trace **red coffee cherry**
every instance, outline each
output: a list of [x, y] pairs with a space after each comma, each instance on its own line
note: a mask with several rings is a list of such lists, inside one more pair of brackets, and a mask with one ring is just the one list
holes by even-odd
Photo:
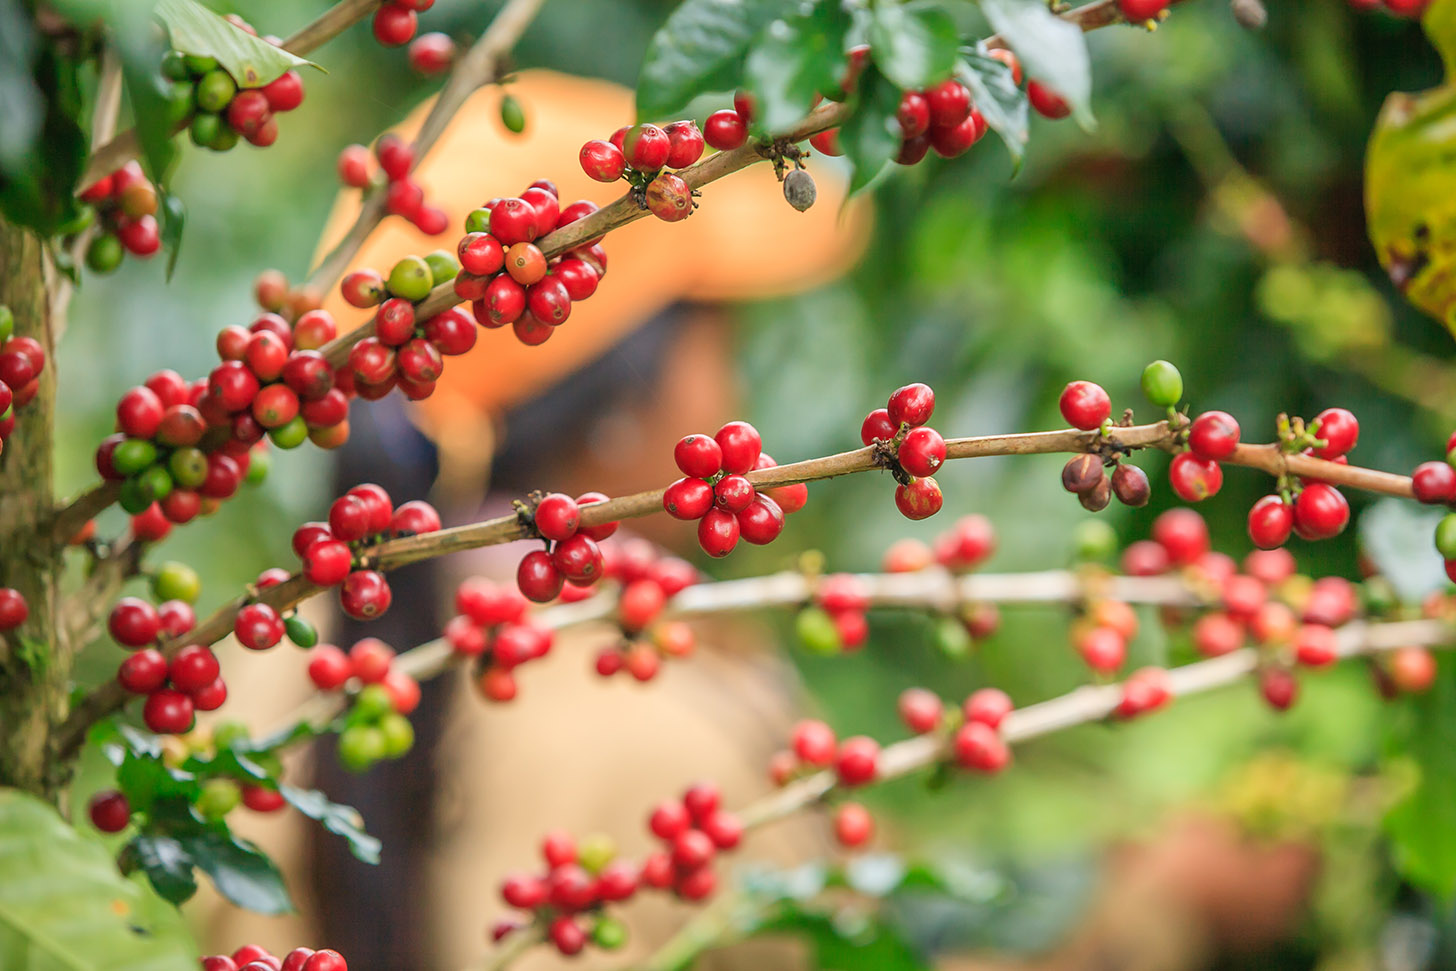
[[1110, 417], [1111, 409], [1110, 399], [1105, 390], [1095, 383], [1087, 381], [1073, 381], [1066, 386], [1059, 399], [1059, 405], [1063, 418], [1073, 427], [1083, 430], [1094, 430], [1100, 428], [1103, 422]]
[[555, 598], [560, 592], [565, 579], [552, 562], [552, 556], [543, 550], [535, 550], [525, 555], [518, 566], [517, 583], [520, 593], [533, 602], [545, 603]]
[[342, 582], [352, 569], [352, 552], [346, 543], [338, 540], [329, 539], [315, 542], [305, 552], [302, 558], [302, 572], [310, 582], [320, 586], [332, 586]]
[[902, 515], [912, 520], [919, 520], [927, 518], [940, 511], [943, 504], [943, 495], [939, 486], [935, 479], [927, 476], [913, 479], [909, 484], [896, 486], [895, 502]]
[[714, 487], [715, 506], [730, 512], [737, 513], [747, 508], [757, 495], [753, 486], [743, 475], [730, 475], [723, 476]]
[[1212, 612], [1202, 616], [1195, 622], [1192, 633], [1192, 638], [1195, 649], [1205, 657], [1214, 657], [1229, 653], [1242, 646], [1244, 639], [1244, 633], [1242, 625], [1232, 617], [1222, 612]]
[[140, 650], [124, 659], [118, 668], [117, 681], [127, 691], [134, 694], [149, 694], [159, 689], [167, 682], [168, 663], [164, 655], [154, 647]]
[[24, 623], [28, 616], [28, 605], [23, 595], [17, 589], [6, 587], [0, 587], [0, 632], [12, 630]]
[[529, 202], [519, 198], [502, 199], [492, 207], [489, 222], [489, 232], [504, 246], [508, 247], [520, 242], [530, 242], [538, 236], [537, 211]]
[[910, 429], [898, 449], [897, 457], [902, 467], [913, 476], [924, 477], [933, 475], [946, 459], [946, 443], [940, 434], [932, 428], [921, 426]]
[[680, 176], [670, 172], [660, 172], [646, 187], [645, 200], [650, 210], [660, 219], [670, 222], [680, 221], [691, 215], [694, 209], [692, 190]]
[[813, 149], [826, 156], [835, 157], [842, 155], [843, 153], [839, 143], [839, 128], [831, 128], [817, 133], [809, 138], [810, 144]]
[[1154, 522], [1152, 529], [1152, 539], [1165, 550], [1172, 563], [1179, 565], [1192, 564], [1208, 553], [1212, 546], [1206, 521], [1194, 510], [1183, 508], [1174, 508], [1160, 515]]
[[948, 127], [933, 127], [928, 134], [928, 144], [940, 156], [947, 159], [959, 157], [971, 148], [985, 133], [986, 127], [983, 117], [978, 110], [972, 109], [969, 115], [958, 124]]
[[620, 179], [626, 168], [626, 160], [621, 150], [609, 142], [598, 140], [585, 142], [579, 153], [579, 162], [584, 172], [591, 178], [600, 182], [611, 182]]
[[115, 604], [108, 617], [108, 632], [117, 643], [129, 647], [142, 647], [156, 640], [161, 628], [161, 621], [156, 609], [152, 604], [135, 597], [124, 597]]
[[640, 124], [629, 129], [623, 137], [622, 151], [629, 165], [640, 172], [648, 173], [656, 172], [665, 165], [671, 152], [671, 141], [664, 130], [653, 124]]
[[1446, 461], [1432, 461], [1419, 464], [1412, 474], [1412, 486], [1415, 497], [1418, 501], [1428, 504], [1448, 504], [1456, 501], [1456, 471]]
[[875, 740], [866, 736], [855, 736], [845, 740], [840, 746], [835, 761], [835, 767], [840, 783], [847, 787], [862, 785], [874, 780], [878, 770], [877, 764], [880, 751], [880, 746]]
[[1301, 664], [1313, 667], [1321, 667], [1334, 663], [1338, 657], [1338, 639], [1334, 630], [1329, 627], [1318, 624], [1304, 624], [1299, 627], [1294, 640], [1294, 649], [1296, 660]]
[[116, 411], [118, 430], [133, 438], [149, 439], [155, 435], [163, 418], [164, 408], [159, 397], [150, 389], [140, 385], [129, 390], [119, 400]]
[[1202, 459], [1218, 461], [1228, 458], [1238, 445], [1240, 434], [1239, 424], [1233, 417], [1223, 411], [1209, 411], [1200, 415], [1193, 421], [1188, 434], [1188, 444], [1193, 453]]
[[1071, 111], [1070, 106], [1059, 93], [1037, 80], [1033, 79], [1027, 83], [1026, 92], [1030, 106], [1039, 114], [1049, 119], [1055, 120], [1067, 117]]
[[392, 600], [392, 592], [383, 574], [374, 570], [356, 570], [346, 577], [339, 589], [340, 604], [345, 613], [357, 620], [367, 620], [380, 616], [388, 610]]
[[1162, 668], [1148, 667], [1134, 672], [1123, 684], [1123, 696], [1113, 713], [1118, 717], [1125, 719], [1156, 710], [1167, 704], [1173, 696], [1166, 672]]
[[1294, 512], [1278, 494], [1261, 497], [1250, 509], [1247, 527], [1250, 538], [1259, 549], [1271, 550], [1281, 546], [1287, 541], [1294, 526]]
[[117, 790], [103, 790], [94, 795], [88, 805], [89, 815], [93, 825], [102, 832], [115, 833], [125, 829], [130, 822], [131, 809], [125, 796]]
[[417, 28], [417, 17], [415, 11], [397, 3], [384, 3], [375, 11], [372, 21], [372, 30], [378, 42], [387, 47], [396, 47], [404, 45], [414, 36]]
[[336, 690], [344, 685], [353, 674], [353, 665], [348, 655], [338, 647], [330, 644], [320, 644], [310, 652], [307, 670], [310, 679], [317, 688], [326, 691]]
[[720, 151], [736, 149], [746, 143], [748, 132], [747, 121], [735, 111], [731, 109], [723, 109], [712, 113], [706, 118], [703, 129], [703, 136], [708, 145]]
[[575, 534], [556, 545], [552, 553], [552, 562], [556, 569], [565, 579], [579, 583], [592, 583], [601, 578], [603, 566], [603, 560], [601, 552], [595, 541], [584, 535]]
[[282, 639], [284, 632], [284, 623], [274, 608], [265, 604], [255, 603], [244, 606], [238, 613], [234, 622], [234, 634], [243, 646], [253, 650], [265, 650], [274, 646]]
[[1338, 489], [1324, 483], [1310, 483], [1304, 487], [1293, 502], [1293, 529], [1302, 538], [1311, 540], [1326, 539], [1340, 534], [1348, 524], [1350, 515], [1348, 503]]
[[965, 121], [971, 110], [971, 98], [969, 90], [956, 79], [948, 79], [927, 89], [924, 94], [931, 126], [946, 129], [955, 127]]
[[902, 94], [896, 115], [896, 120], [899, 125], [902, 139], [911, 140], [921, 135], [929, 129], [931, 122], [931, 111], [926, 95], [915, 91], [909, 91]]
[[1411, 646], [1399, 648], [1389, 654], [1387, 669], [1392, 681], [1399, 690], [1406, 693], [1422, 693], [1428, 690], [1433, 683], [1437, 674], [1437, 663], [1431, 651], [1423, 647]]
[[678, 467], [686, 476], [703, 479], [716, 475], [722, 467], [723, 453], [716, 440], [705, 435], [693, 434], [683, 438], [674, 446], [674, 459]]
[[665, 490], [663, 502], [665, 511], [675, 518], [683, 520], [700, 520], [714, 505], [714, 489], [703, 479], [692, 477], [685, 477], [674, 482]]
[[720, 558], [729, 554], [736, 545], [740, 535], [739, 522], [734, 514], [718, 508], [710, 508], [699, 521], [698, 538], [701, 547], [710, 556]]
[[1217, 462], [1199, 457], [1191, 452], [1183, 452], [1175, 456], [1170, 464], [1169, 471], [1170, 484], [1179, 497], [1188, 502], [1197, 502], [1215, 495], [1221, 488], [1223, 481], [1222, 469]]
[[1261, 695], [1270, 706], [1280, 711], [1288, 710], [1298, 698], [1298, 681], [1293, 673], [1282, 667], [1270, 667], [1262, 670], [1259, 675], [1259, 684]]
[[1317, 438], [1328, 442], [1325, 446], [1315, 448], [1311, 451], [1317, 458], [1334, 459], [1347, 453], [1354, 448], [1358, 441], [1359, 431], [1358, 419], [1349, 411], [1342, 408], [1328, 408], [1318, 414], [1315, 419], [1318, 424]]
[[671, 122], [663, 128], [669, 139], [671, 148], [666, 164], [670, 168], [681, 169], [693, 164], [702, 156], [704, 149], [704, 137], [694, 121], [688, 120]]
[[768, 495], [758, 495], [748, 506], [737, 514], [741, 539], [755, 545], [767, 545], [780, 535], [785, 525], [784, 512], [778, 503]]
[[982, 723], [993, 729], [999, 729], [1003, 721], [1014, 709], [1013, 702], [1007, 694], [999, 689], [987, 687], [977, 690], [968, 697], [963, 704], [963, 713], [967, 721]]
[[860, 435], [862, 443], [867, 446], [871, 445], [877, 440], [892, 440], [898, 432], [898, 424], [891, 420], [887, 409], [881, 408], [872, 411], [867, 415], [862, 424]]
[[1078, 653], [1090, 669], [1101, 674], [1110, 674], [1116, 672], [1123, 665], [1126, 655], [1126, 643], [1124, 637], [1110, 627], [1094, 627], [1087, 630], [1077, 637], [1074, 646]]
[[890, 395], [886, 412], [889, 421], [896, 434], [902, 424], [914, 427], [925, 424], [933, 414], [935, 403], [934, 391], [927, 385], [920, 382], [900, 387]]
[[722, 470], [732, 474], [745, 474], [753, 469], [762, 451], [762, 440], [758, 432], [752, 425], [742, 421], [733, 421], [724, 425], [714, 437], [722, 453]]
[[1131, 22], [1136, 23], [1157, 18], [1168, 5], [1170, 0], [1116, 0], [1119, 10], [1125, 18]]
[[957, 730], [953, 740], [953, 749], [957, 763], [965, 768], [988, 773], [999, 772], [1009, 764], [1011, 756], [1009, 749], [995, 729], [981, 722], [968, 721]]
[[182, 692], [171, 689], [160, 689], [148, 697], [143, 710], [143, 720], [150, 730], [158, 734], [181, 734], [190, 730], [194, 721], [194, 705], [192, 699]]
[[175, 688], [190, 695], [206, 687], [218, 678], [220, 671], [220, 666], [216, 657], [209, 648], [201, 645], [190, 645], [181, 649], [172, 659], [168, 666], [168, 678]]
[[[484, 299], [476, 303], [472, 308], [477, 322], [488, 327], [496, 327], [515, 322], [520, 319], [526, 308], [527, 297], [525, 288], [514, 280], [507, 274], [498, 274], [487, 286]], [[486, 315], [482, 316], [482, 308]]]
[[587, 940], [586, 933], [577, 921], [570, 915], [561, 915], [552, 920], [548, 930], [548, 935], [555, 946], [563, 955], [570, 956], [580, 953], [585, 947]]
[[914, 734], [925, 734], [935, 730], [940, 725], [943, 714], [943, 704], [940, 698], [932, 692], [922, 688], [910, 688], [900, 694], [897, 704], [897, 711], [902, 721]]
[[835, 837], [841, 845], [851, 848], [863, 845], [871, 839], [874, 833], [874, 818], [865, 807], [858, 803], [844, 803], [836, 809], [834, 819]]
[[837, 738], [834, 732], [826, 723], [816, 720], [805, 720], [797, 723], [793, 731], [792, 746], [796, 755], [805, 763], [815, 766], [828, 766], [834, 762], [838, 746]]
[[454, 41], [447, 35], [439, 32], [431, 32], [417, 37], [411, 43], [408, 50], [408, 57], [412, 68], [424, 75], [436, 75], [448, 70], [454, 59], [456, 48]]
[[340, 180], [346, 187], [363, 188], [369, 185], [369, 152], [365, 146], [354, 144], [345, 147], [338, 156], [337, 169]]

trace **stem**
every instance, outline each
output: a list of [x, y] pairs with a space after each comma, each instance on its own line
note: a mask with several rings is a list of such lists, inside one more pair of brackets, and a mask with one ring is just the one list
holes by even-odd
[[[414, 168], [418, 167], [446, 129], [449, 122], [474, 92], [497, 78], [499, 62], [514, 46], [546, 0], [510, 0], [498, 13], [484, 33], [464, 57], [455, 64], [413, 142]], [[349, 263], [386, 214], [384, 190], [377, 190], [364, 199], [361, 210], [354, 224], [340, 241], [322, 260], [309, 277], [309, 286], [322, 291], [332, 287], [343, 275]]]
[[[1177, 433], [1165, 421], [1152, 424], [1114, 427], [1105, 437], [1098, 431], [1066, 430], [947, 439], [947, 460], [1004, 455], [1086, 452], [1109, 446], [1130, 449], [1173, 446]], [[447, 554], [531, 537], [526, 522], [512, 515], [415, 536], [386, 541], [364, 550], [360, 557], [373, 568], [387, 570]], [[1330, 482], [1397, 496], [1411, 497], [1410, 478], [1304, 456], [1285, 456], [1272, 445], [1241, 445], [1225, 463], [1254, 467], [1276, 474], [1282, 469]], [[183, 636], [163, 642], [160, 649], [169, 656], [186, 644], [213, 644], [230, 634], [237, 611], [254, 599], [283, 612], [324, 590], [295, 573], [289, 580], [262, 591], [256, 598], [239, 597]], [[880, 469], [873, 446], [747, 473], [748, 480], [760, 488], [819, 480]], [[74, 710], [63, 730], [63, 754], [74, 754], [90, 724], [123, 706], [128, 696], [114, 681], [95, 688]], [[588, 505], [581, 510], [581, 523], [588, 526], [661, 512], [664, 490], [651, 490]]]
[[[300, 56], [306, 55], [371, 13], [382, 0], [341, 0], [312, 22], [285, 40], [283, 49]], [[133, 127], [93, 149], [77, 186], [79, 192], [138, 156], [141, 149], [136, 131]]]

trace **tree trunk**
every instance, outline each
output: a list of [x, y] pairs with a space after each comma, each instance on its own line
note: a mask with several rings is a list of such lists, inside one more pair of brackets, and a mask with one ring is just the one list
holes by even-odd
[[29, 618], [19, 629], [0, 635], [0, 784], [52, 797], [64, 781], [64, 772], [54, 756], [54, 729], [67, 712], [72, 656], [56, 635], [57, 597], [63, 547], [54, 542], [47, 529], [54, 504], [52, 460], [56, 379], [53, 309], [54, 268], [40, 238], [0, 219], [0, 302], [13, 311], [16, 334], [35, 337], [45, 348], [47, 358], [35, 399], [17, 411], [17, 425], [0, 453], [0, 585], [20, 589], [29, 607]]

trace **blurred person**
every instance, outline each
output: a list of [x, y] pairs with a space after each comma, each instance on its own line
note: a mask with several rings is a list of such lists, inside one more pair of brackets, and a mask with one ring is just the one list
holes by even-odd
[[[481, 700], [468, 677], [453, 674], [424, 684], [413, 752], [354, 777], [340, 770], [328, 744], [313, 754], [313, 783], [337, 801], [357, 806], [385, 849], [379, 868], [353, 861], [342, 841], [293, 813], [243, 827], [283, 860], [304, 916], [286, 920], [208, 911], [205, 938], [220, 949], [252, 940], [285, 949], [299, 943], [338, 948], [356, 969], [460, 968], [489, 949], [488, 927], [507, 912], [496, 891], [503, 874], [540, 868], [539, 841], [549, 829], [612, 835], [632, 858], [651, 849], [644, 822], [651, 806], [703, 777], [720, 783], [730, 806], [744, 803], [767, 790], [766, 760], [787, 736], [795, 711], [791, 672], [775, 659], [769, 635], [751, 622], [714, 624], [691, 660], [668, 664], [649, 685], [600, 680], [590, 660], [607, 635], [600, 630], [559, 633], [550, 656], [520, 671], [521, 697], [505, 705]], [[739, 414], [729, 302], [764, 298], [817, 286], [850, 267], [868, 233], [868, 208], [844, 203], [844, 186], [831, 166], [814, 165], [821, 198], [806, 214], [789, 208], [767, 164], [706, 186], [701, 208], [685, 222], [665, 226], [649, 215], [607, 237], [608, 269], [598, 290], [542, 346], [523, 347], [510, 330], [482, 331], [472, 352], [449, 360], [433, 397], [412, 405], [396, 394], [351, 408], [351, 442], [338, 453], [335, 495], [360, 482], [377, 481], [396, 499], [431, 498], [449, 525], [510, 513], [510, 500], [533, 490], [622, 494], [654, 488], [677, 477], [671, 445], [689, 431], [713, 430]], [[555, 180], [563, 205], [582, 197], [606, 203], [621, 189], [589, 181], [576, 162], [579, 147], [632, 119], [632, 91], [604, 82], [528, 70], [509, 85], [529, 120], [525, 135], [511, 134], [500, 121], [501, 87], [488, 87], [471, 97], [415, 175], [429, 202], [447, 210], [451, 232], [431, 239], [400, 218], [387, 218], [349, 265], [386, 273], [398, 258], [454, 245], [467, 214], [492, 195], [510, 196], [541, 177]], [[522, 547], [511, 543], [391, 572], [394, 607], [368, 625], [332, 619], [330, 640], [346, 648], [363, 636], [379, 637], [401, 651], [440, 635], [459, 579], [483, 574], [511, 584]], [[267, 729], [310, 693], [301, 656], [292, 675], [281, 675], [282, 657], [228, 659], [235, 697], [249, 699], [253, 728]], [[687, 918], [690, 908], [653, 896], [626, 909], [633, 939], [609, 964], [644, 956]], [[693, 530], [660, 515], [624, 523], [623, 528], [686, 553], [695, 546]], [[766, 854], [794, 860], [790, 824], [751, 838], [722, 864]], [[321, 253], [343, 234], [359, 209], [358, 193], [345, 192], [334, 210]], [[369, 319], [333, 294], [326, 304], [346, 331]], [[421, 106], [398, 129], [406, 138], [417, 129], [428, 106]], [[543, 948], [521, 967], [550, 967], [558, 958]], [[822, 827], [805, 826], [810, 839], [827, 848]]]

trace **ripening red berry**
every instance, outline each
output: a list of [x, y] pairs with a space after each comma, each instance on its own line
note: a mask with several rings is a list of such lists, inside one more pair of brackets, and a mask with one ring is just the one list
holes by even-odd
[[1446, 461], [1430, 461], [1418, 465], [1412, 473], [1412, 487], [1415, 498], [1422, 503], [1431, 504], [1448, 504], [1456, 501], [1456, 470]]
[[868, 414], [862, 423], [860, 434], [862, 443], [867, 446], [871, 445], [877, 440], [891, 441], [898, 432], [898, 424], [891, 420], [887, 409], [881, 408], [872, 411]]
[[136, 694], [150, 694], [163, 686], [167, 679], [168, 663], [164, 655], [156, 648], [145, 648], [127, 657], [118, 667], [117, 681], [126, 691]]
[[629, 129], [623, 137], [622, 152], [628, 164], [638, 171], [644, 173], [655, 173], [665, 165], [671, 152], [671, 141], [667, 133], [654, 124], [640, 124]]
[[538, 236], [537, 211], [529, 202], [519, 198], [508, 198], [500, 201], [492, 208], [489, 223], [489, 232], [504, 246], [508, 247], [520, 242], [530, 242]]
[[132, 647], [141, 647], [151, 643], [157, 638], [161, 628], [161, 621], [156, 609], [152, 604], [135, 597], [124, 597], [115, 604], [108, 617], [108, 631], [113, 639], [123, 646]]
[[840, 746], [835, 761], [836, 771], [841, 784], [847, 787], [862, 785], [874, 780], [878, 772], [879, 744], [873, 739], [866, 736], [855, 736], [845, 740]]
[[815, 766], [828, 766], [834, 762], [838, 746], [837, 739], [833, 729], [824, 722], [816, 720], [803, 720], [794, 727], [792, 738], [792, 746], [797, 757], [807, 764]]
[[1318, 624], [1303, 624], [1297, 630], [1294, 640], [1294, 649], [1296, 660], [1301, 664], [1314, 667], [1326, 666], [1335, 662], [1338, 657], [1338, 638], [1334, 630], [1329, 627]]
[[948, 159], [958, 157], [966, 152], [984, 135], [986, 128], [984, 120], [979, 111], [972, 109], [966, 118], [954, 126], [931, 128], [926, 137], [928, 145], [940, 156]]
[[851, 848], [861, 846], [870, 840], [874, 833], [874, 820], [869, 811], [862, 804], [850, 802], [841, 805], [835, 810], [834, 823], [835, 837], [841, 845]]
[[760, 494], [745, 508], [737, 513], [740, 535], [743, 540], [755, 545], [767, 545], [780, 535], [785, 525], [784, 512], [777, 502], [768, 495]]
[[17, 589], [6, 587], [0, 587], [0, 632], [12, 630], [24, 623], [28, 616], [28, 605], [23, 595]]
[[723, 459], [722, 450], [715, 439], [705, 435], [693, 434], [683, 438], [674, 446], [674, 459], [679, 469], [687, 476], [701, 479], [705, 479], [717, 474], [722, 467]]
[[[1258, 500], [1251, 508], [1248, 517], [1247, 527], [1250, 538], [1256, 546], [1263, 550], [1271, 550], [1281, 546], [1288, 540], [1294, 525], [1293, 508], [1278, 495], [1267, 495]], [[1450, 468], [1442, 462], [1443, 467]]]
[[1078, 653], [1090, 669], [1101, 674], [1110, 674], [1120, 669], [1126, 659], [1126, 643], [1124, 637], [1111, 627], [1091, 627], [1076, 638], [1075, 647]]
[[924, 477], [933, 475], [946, 459], [946, 443], [940, 434], [932, 428], [921, 426], [913, 428], [907, 433], [898, 450], [897, 457], [902, 467], [913, 476]]
[[1350, 515], [1348, 503], [1338, 489], [1324, 483], [1310, 483], [1305, 486], [1294, 500], [1293, 509], [1293, 529], [1300, 537], [1309, 540], [1327, 539], [1340, 534], [1348, 524]]
[[714, 438], [722, 453], [722, 471], [735, 474], [743, 474], [753, 470], [762, 450], [762, 440], [758, 432], [752, 425], [742, 421], [732, 421], [720, 428]]
[[1192, 452], [1185, 452], [1175, 455], [1169, 467], [1169, 481], [1175, 493], [1186, 502], [1198, 502], [1217, 494], [1223, 483], [1222, 469], [1216, 461], [1201, 458]]
[[553, 563], [550, 554], [543, 550], [535, 550], [525, 555], [520, 562], [517, 573], [517, 584], [520, 591], [527, 599], [540, 603], [548, 602], [556, 597], [560, 592], [565, 579]]
[[1210, 551], [1211, 543], [1207, 523], [1196, 511], [1184, 508], [1175, 508], [1163, 513], [1155, 520], [1151, 531], [1153, 540], [1165, 550], [1168, 558], [1174, 565], [1188, 565], [1197, 561]]
[[965, 768], [988, 773], [998, 772], [1006, 767], [1010, 761], [1011, 755], [1009, 748], [994, 728], [979, 721], [968, 721], [957, 730], [953, 740], [953, 749], [957, 763]]
[[963, 713], [967, 721], [982, 723], [993, 729], [999, 729], [1003, 721], [1014, 709], [1013, 703], [1008, 695], [999, 689], [988, 687], [973, 692], [963, 703]]
[[831, 128], [817, 133], [810, 137], [810, 144], [813, 149], [826, 156], [837, 157], [843, 154], [839, 141], [839, 128]]
[[592, 583], [601, 578], [603, 566], [603, 558], [599, 547], [594, 540], [577, 532], [554, 546], [551, 556], [552, 564], [559, 573], [567, 580], [579, 583]]
[[354, 144], [345, 147], [338, 156], [337, 169], [340, 180], [346, 186], [357, 188], [366, 188], [369, 184], [369, 172], [370, 156], [367, 148], [362, 145]]
[[663, 128], [669, 139], [671, 148], [666, 164], [669, 168], [682, 169], [698, 161], [704, 150], [704, 137], [694, 121], [688, 120], [671, 122]]
[[436, 75], [448, 70], [455, 56], [456, 46], [454, 42], [448, 35], [438, 32], [431, 32], [416, 37], [409, 45], [408, 56], [411, 67], [423, 75]]
[[302, 572], [309, 581], [319, 586], [332, 586], [342, 582], [351, 570], [353, 555], [347, 544], [338, 540], [329, 539], [316, 542], [307, 549], [302, 558]]
[[274, 646], [282, 639], [284, 632], [284, 625], [276, 610], [267, 604], [255, 603], [247, 605], [240, 609], [234, 621], [234, 634], [243, 646], [253, 650], [265, 650]]
[[1195, 622], [1192, 632], [1193, 645], [1200, 654], [1207, 657], [1214, 657], [1229, 653], [1242, 646], [1244, 639], [1244, 631], [1242, 625], [1230, 615], [1220, 612], [1211, 612], [1202, 616]]
[[750, 482], [743, 475], [729, 474], [722, 477], [714, 487], [715, 506], [730, 512], [737, 513], [747, 508], [756, 496], [756, 491]]
[[943, 494], [935, 478], [927, 476], [913, 479], [909, 484], [897, 486], [895, 493], [895, 502], [902, 515], [912, 520], [922, 520], [939, 512], [943, 504]]
[[131, 811], [128, 800], [121, 792], [114, 790], [104, 790], [95, 794], [90, 801], [88, 807], [89, 815], [93, 825], [103, 833], [116, 833], [126, 828], [130, 821]]
[[1317, 415], [1314, 421], [1318, 423], [1317, 437], [1328, 444], [1312, 449], [1312, 454], [1319, 458], [1332, 459], [1345, 455], [1354, 448], [1358, 441], [1359, 431], [1358, 419], [1349, 411], [1342, 408], [1328, 408]]
[[1203, 459], [1219, 461], [1225, 459], [1233, 453], [1239, 442], [1240, 430], [1238, 423], [1231, 415], [1221, 411], [1210, 411], [1199, 415], [1192, 423], [1188, 435], [1188, 445], [1193, 453]]
[[587, 942], [587, 934], [578, 921], [567, 913], [553, 918], [548, 929], [548, 936], [559, 952], [567, 956], [572, 956], [582, 952]]
[[317, 688], [324, 691], [336, 690], [344, 685], [353, 674], [353, 665], [348, 655], [334, 644], [320, 644], [310, 652], [307, 670], [310, 679]]
[[621, 150], [610, 142], [599, 140], [590, 140], [583, 145], [579, 154], [579, 162], [584, 172], [595, 181], [610, 182], [620, 179], [626, 168], [626, 160]]
[[1437, 661], [1429, 649], [1417, 645], [1398, 648], [1389, 654], [1387, 670], [1392, 681], [1399, 690], [1408, 693], [1424, 693], [1433, 684], [1437, 674]]
[[903, 723], [915, 734], [925, 734], [935, 730], [940, 725], [943, 712], [943, 705], [941, 699], [931, 691], [921, 688], [910, 688], [900, 694], [897, 704], [897, 711]]
[[354, 619], [367, 620], [380, 616], [388, 610], [392, 600], [392, 592], [383, 574], [374, 570], [356, 570], [348, 575], [339, 588], [339, 601], [344, 612]]
[[380, 44], [390, 47], [401, 46], [410, 41], [417, 28], [417, 17], [415, 11], [399, 3], [383, 3], [375, 12], [372, 22], [373, 33]]
[[209, 648], [201, 645], [190, 645], [183, 648], [173, 657], [168, 666], [168, 678], [174, 687], [188, 694], [192, 694], [206, 687], [219, 677], [221, 667], [216, 657]]
[[158, 734], [181, 734], [190, 730], [194, 721], [194, 705], [192, 699], [182, 692], [163, 688], [149, 695], [143, 709], [143, 720], [149, 729]]
[[294, 110], [302, 104], [305, 94], [304, 84], [301, 76], [297, 70], [288, 70], [273, 81], [263, 87], [262, 91], [271, 109], [276, 112], [286, 112]]
[[1271, 667], [1262, 669], [1259, 676], [1259, 685], [1261, 694], [1267, 703], [1276, 710], [1283, 711], [1291, 708], [1298, 696], [1298, 681], [1292, 672], [1282, 667]]
[[1169, 4], [1170, 0], [1117, 0], [1118, 9], [1128, 21], [1135, 23], [1157, 18]]
[[351, 674], [366, 684], [382, 683], [391, 671], [395, 653], [394, 649], [377, 638], [367, 637], [358, 641], [350, 648], [347, 657]]
[[700, 546], [710, 556], [720, 558], [729, 554], [736, 545], [740, 535], [740, 528], [737, 518], [733, 513], [717, 508], [710, 508], [699, 521], [697, 533]]
[[890, 395], [886, 410], [887, 419], [896, 434], [902, 424], [913, 427], [925, 424], [933, 414], [935, 403], [934, 391], [927, 385], [922, 383], [914, 383], [899, 388]]
[[746, 142], [748, 133], [747, 121], [735, 111], [730, 108], [712, 112], [706, 119], [703, 128], [703, 136], [708, 145], [721, 152], [738, 148]]
[[663, 499], [664, 509], [675, 518], [682, 520], [700, 520], [713, 506], [714, 498], [713, 488], [704, 480], [696, 477], [685, 477], [674, 482], [665, 490]]
[[926, 94], [915, 91], [903, 92], [896, 114], [896, 119], [899, 126], [902, 139], [914, 139], [927, 131], [931, 124], [931, 111]]
[[1067, 117], [1071, 111], [1070, 106], [1058, 92], [1037, 80], [1033, 79], [1026, 85], [1026, 94], [1031, 107], [1039, 114], [1049, 119], [1055, 120]]
[[694, 209], [693, 193], [686, 181], [676, 174], [664, 171], [659, 173], [647, 186], [645, 192], [645, 200], [650, 211], [660, 219], [670, 222], [680, 221], [691, 215]]
[[1110, 417], [1111, 405], [1107, 392], [1097, 384], [1087, 381], [1073, 381], [1066, 386], [1059, 399], [1059, 405], [1063, 418], [1073, 427], [1084, 430], [1096, 430]]
[[153, 215], [144, 215], [136, 219], [123, 219], [117, 226], [117, 236], [127, 251], [136, 256], [145, 258], [156, 253], [161, 247], [159, 224]]

